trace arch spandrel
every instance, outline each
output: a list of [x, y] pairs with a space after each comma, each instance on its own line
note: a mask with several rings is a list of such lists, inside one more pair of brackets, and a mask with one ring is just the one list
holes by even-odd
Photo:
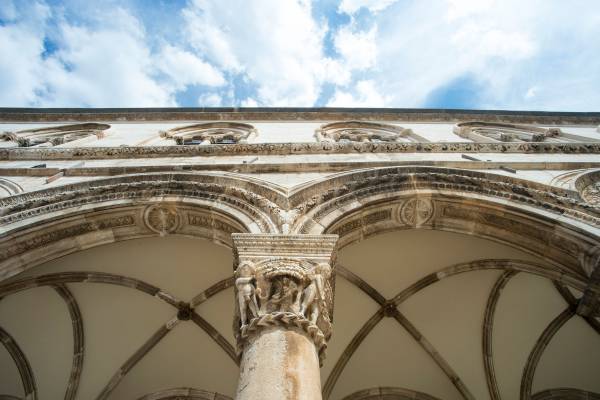
[[285, 214], [280, 204], [285, 201], [282, 193], [273, 185], [260, 185], [259, 180], [247, 179], [235, 174], [182, 174], [141, 174], [120, 176], [60, 186], [1, 199], [0, 234], [0, 280], [9, 277], [40, 263], [94, 246], [130, 239], [172, 234], [204, 238], [231, 248], [231, 233], [280, 233]]

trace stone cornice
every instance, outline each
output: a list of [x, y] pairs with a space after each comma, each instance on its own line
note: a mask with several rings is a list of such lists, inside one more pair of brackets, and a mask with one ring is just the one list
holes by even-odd
[[331, 143], [327, 142], [315, 143], [267, 143], [188, 146], [145, 146], [58, 148], [0, 148], [0, 160], [72, 160], [119, 159], [170, 157], [266, 155], [321, 154], [394, 153], [510, 153], [533, 154], [600, 154], [600, 143], [479, 143], [457, 142], [422, 143]]
[[286, 258], [309, 259], [316, 262], [329, 262], [335, 252], [338, 235], [324, 234], [326, 235], [284, 235], [233, 233], [232, 238], [234, 245], [234, 250], [236, 258], [241, 258], [256, 259], [263, 258], [268, 254], [267, 258], [276, 257]]
[[9, 122], [106, 121], [124, 122], [139, 121], [213, 121], [217, 120], [274, 121], [315, 121], [360, 120], [411, 122], [455, 122], [469, 120], [547, 124], [585, 124], [596, 125], [600, 124], [600, 112], [550, 112], [528, 111], [486, 110], [410, 109], [388, 108], [98, 108], [94, 109], [86, 108], [0, 108], [0, 121]]

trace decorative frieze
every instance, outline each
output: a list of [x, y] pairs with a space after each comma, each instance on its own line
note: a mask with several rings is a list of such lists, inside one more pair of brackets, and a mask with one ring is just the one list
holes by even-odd
[[96, 231], [134, 225], [136, 219], [130, 215], [120, 215], [118, 216], [86, 222], [54, 230], [48, 230], [47, 232], [38, 234], [25, 240], [14, 243], [0, 252], [0, 262], [14, 256], [45, 246], [57, 241], [77, 236]]
[[392, 153], [492, 153], [555, 154], [600, 154], [600, 143], [587, 141], [580, 143], [512, 142], [478, 143], [460, 142], [415, 143], [411, 142], [349, 142], [283, 143], [221, 144], [197, 146], [139, 146], [60, 148], [0, 148], [0, 160], [83, 160], [106, 159], [125, 159], [173, 157], [216, 156], [247, 155], [251, 156], [270, 155], [350, 154], [371, 153], [379, 154]]

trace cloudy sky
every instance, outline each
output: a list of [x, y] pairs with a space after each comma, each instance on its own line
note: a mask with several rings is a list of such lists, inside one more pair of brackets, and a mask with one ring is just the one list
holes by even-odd
[[344, 107], [407, 107], [582, 111], [600, 111], [600, 0], [149, 0], [0, 0], [0, 107], [166, 107], [170, 106], [305, 107], [319, 106]]

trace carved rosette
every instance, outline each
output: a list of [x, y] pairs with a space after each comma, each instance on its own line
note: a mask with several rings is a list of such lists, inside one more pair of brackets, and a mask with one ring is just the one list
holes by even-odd
[[181, 218], [175, 206], [159, 204], [157, 205], [152, 205], [146, 208], [144, 212], [144, 223], [149, 229], [163, 236], [175, 232], [181, 224]]
[[232, 234], [237, 258], [235, 275], [236, 310], [234, 322], [234, 331], [238, 344], [238, 354], [242, 353], [246, 342], [265, 329], [276, 327], [295, 330], [304, 334], [312, 340], [322, 361], [327, 343], [332, 333], [331, 317], [333, 308], [334, 288], [333, 259], [337, 235], [284, 235]]
[[406, 201], [399, 209], [399, 219], [403, 224], [411, 226], [418, 227], [428, 222], [432, 217], [434, 213], [434, 206], [431, 200], [427, 198], [420, 198], [412, 198]]

